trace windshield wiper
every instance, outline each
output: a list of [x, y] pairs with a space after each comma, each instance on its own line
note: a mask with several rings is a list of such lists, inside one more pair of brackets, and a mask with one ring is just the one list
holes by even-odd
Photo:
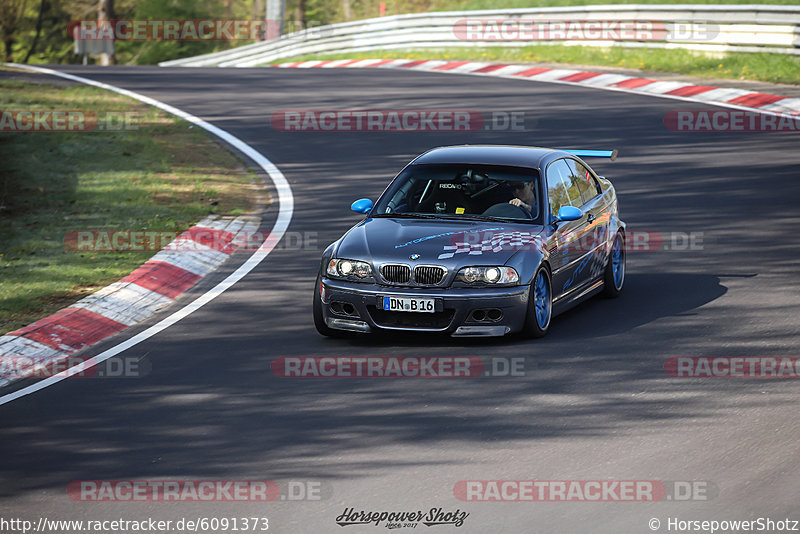
[[476, 220], [496, 222], [514, 222], [515, 219], [487, 216], [470, 216], [464, 219], [471, 220]]
[[496, 222], [517, 223], [532, 223], [535, 222], [531, 219], [523, 219], [509, 218], [486, 216], [470, 216], [463, 219], [468, 220], [476, 220]]

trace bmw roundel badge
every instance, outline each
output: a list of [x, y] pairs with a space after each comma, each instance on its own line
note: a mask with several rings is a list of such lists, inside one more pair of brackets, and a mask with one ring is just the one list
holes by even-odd
[[411, 260], [414, 261], [418, 260], [420, 258], [420, 254], [413, 253], [415, 254], [411, 254], [410, 257]]

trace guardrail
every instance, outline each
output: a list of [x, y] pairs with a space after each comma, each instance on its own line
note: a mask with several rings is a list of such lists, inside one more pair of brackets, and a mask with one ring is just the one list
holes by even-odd
[[360, 52], [385, 49], [410, 49], [485, 46], [520, 46], [536, 44], [557, 44], [607, 47], [611, 46], [691, 49], [708, 52], [768, 52], [800, 55], [800, 6], [756, 5], [602, 5], [431, 13], [390, 16], [316, 27], [288, 34], [274, 40], [256, 43], [216, 53], [163, 62], [160, 66], [196, 66], [251, 67], [266, 64], [283, 58], [312, 54]]

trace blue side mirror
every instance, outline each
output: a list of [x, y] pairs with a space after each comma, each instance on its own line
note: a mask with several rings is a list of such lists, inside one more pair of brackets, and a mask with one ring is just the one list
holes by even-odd
[[365, 214], [372, 210], [374, 204], [372, 200], [365, 198], [354, 201], [351, 205], [351, 210], [357, 213]]
[[559, 210], [557, 217], [555, 222], [566, 221], [573, 221], [581, 219], [583, 217], [583, 213], [580, 209], [573, 206], [562, 206]]

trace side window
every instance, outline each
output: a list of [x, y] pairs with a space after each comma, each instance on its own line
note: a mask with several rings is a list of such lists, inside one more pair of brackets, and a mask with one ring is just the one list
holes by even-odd
[[[552, 215], [556, 215], [562, 206], [567, 206], [574, 205], [569, 191], [570, 187], [569, 170], [564, 160], [557, 160], [549, 165], [547, 169], [547, 178], [548, 196]], [[578, 195], [578, 206], [583, 202], [580, 199], [579, 192], [575, 191], [572, 193]]]
[[570, 169], [570, 175], [571, 183], [579, 189], [581, 193], [584, 202], [588, 202], [598, 194], [597, 185], [590, 171], [583, 165], [575, 160], [569, 159], [567, 163]]

